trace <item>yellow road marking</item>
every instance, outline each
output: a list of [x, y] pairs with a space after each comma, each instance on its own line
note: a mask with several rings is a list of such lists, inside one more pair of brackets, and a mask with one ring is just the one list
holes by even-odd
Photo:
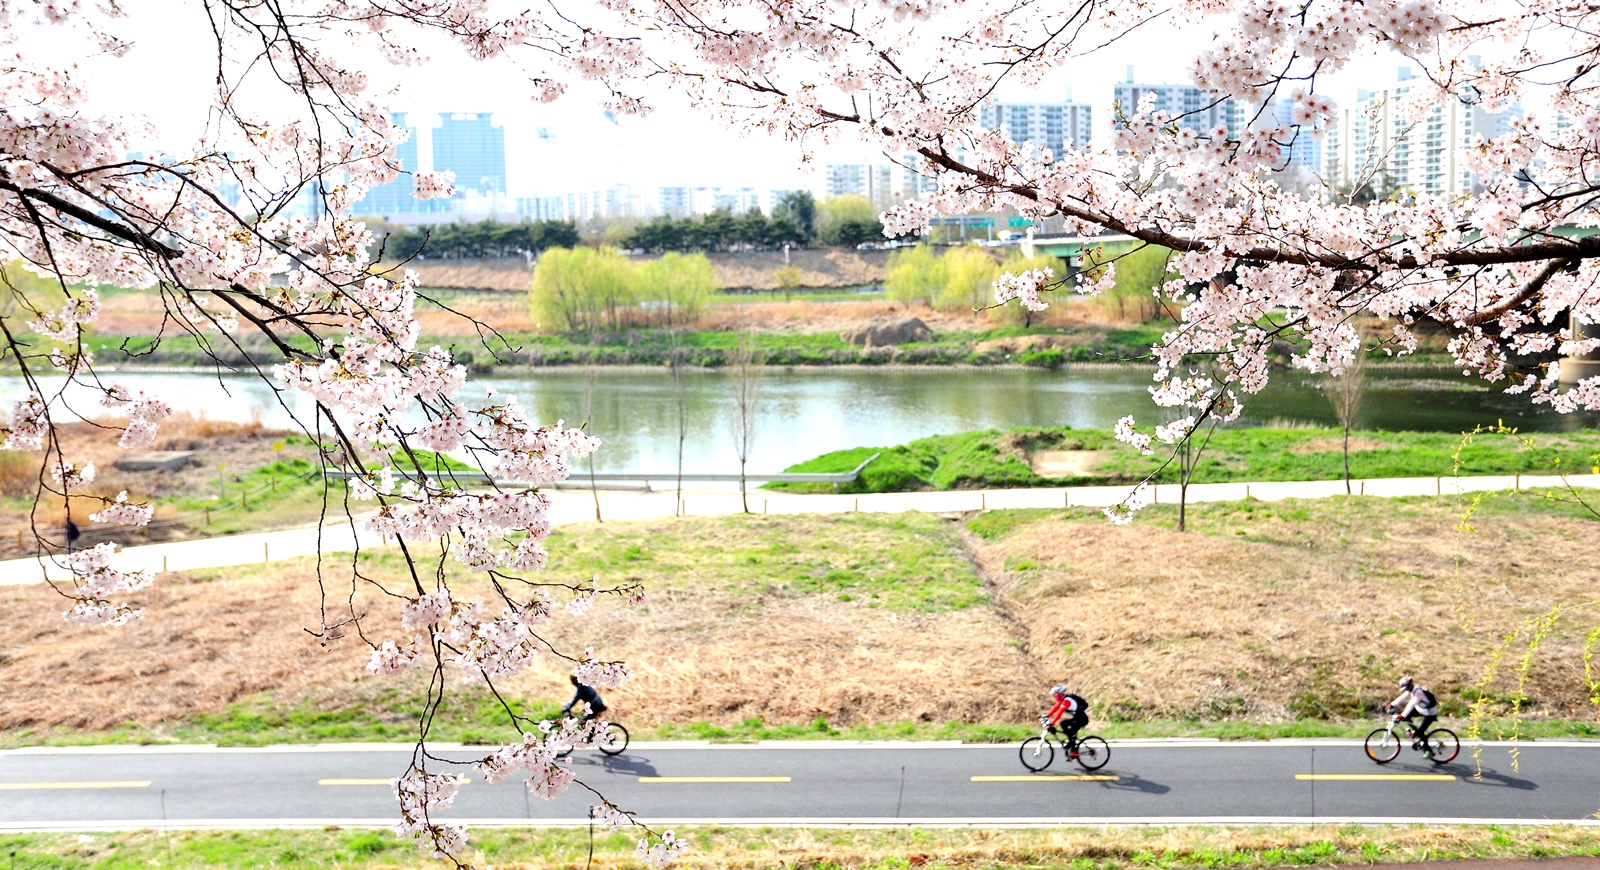
[[1116, 775], [1005, 775], [1001, 776], [971, 776], [971, 782], [1025, 782], [1048, 781], [1117, 781], [1120, 777]]
[[641, 776], [638, 781], [642, 783], [784, 783], [791, 782], [791, 777], [785, 776]]
[[0, 783], [0, 790], [91, 789], [120, 788], [145, 788], [151, 785], [151, 781], [86, 781], [84, 782], [48, 782]]
[[317, 780], [319, 785], [330, 786], [363, 786], [392, 785], [391, 779], [385, 778], [325, 778]]
[[1295, 780], [1334, 781], [1456, 781], [1456, 776], [1448, 774], [1295, 774]]

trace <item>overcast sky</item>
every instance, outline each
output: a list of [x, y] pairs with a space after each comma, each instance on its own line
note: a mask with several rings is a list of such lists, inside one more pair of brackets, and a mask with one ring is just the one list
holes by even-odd
[[[370, 63], [374, 90], [391, 92], [397, 110], [425, 112], [494, 112], [507, 131], [508, 185], [513, 195], [556, 194], [619, 181], [644, 191], [671, 184], [717, 184], [765, 189], [809, 186], [798, 145], [758, 135], [743, 136], [712, 122], [669, 94], [655, 100], [656, 111], [648, 117], [608, 120], [601, 108], [602, 92], [578, 86], [553, 105], [531, 100], [525, 77], [507, 60], [478, 63], [443, 45], [425, 67], [408, 69]], [[58, 44], [53, 53], [82, 60], [82, 74], [99, 104], [109, 111], [138, 113], [150, 117], [167, 147], [182, 149], [204, 131], [216, 60], [206, 47], [211, 38], [198, 0], [162, 0], [170, 15], [131, 19], [129, 32], [136, 47], [122, 60], [110, 61], [85, 55], [84, 47]], [[1212, 33], [1152, 27], [1136, 40], [1058, 74], [1035, 91], [1001, 89], [1001, 99], [1086, 102], [1093, 106], [1096, 139], [1108, 129], [1112, 84], [1123, 79], [1130, 64], [1138, 82], [1186, 82], [1186, 63], [1211, 40]], [[1369, 60], [1343, 76], [1332, 95], [1344, 101], [1357, 85], [1380, 86], [1395, 75], [1396, 59]], [[861, 146], [836, 145], [817, 151], [817, 164], [883, 159]]]

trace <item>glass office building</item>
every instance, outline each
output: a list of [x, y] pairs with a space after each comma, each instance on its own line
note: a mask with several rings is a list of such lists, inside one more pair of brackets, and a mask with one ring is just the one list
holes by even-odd
[[491, 113], [445, 113], [440, 126], [432, 130], [432, 167], [434, 171], [454, 171], [457, 191], [483, 194], [504, 194], [506, 190], [506, 163], [504, 128], [493, 124]]

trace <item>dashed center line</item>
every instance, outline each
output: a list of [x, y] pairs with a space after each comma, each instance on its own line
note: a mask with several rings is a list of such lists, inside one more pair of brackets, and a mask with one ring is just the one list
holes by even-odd
[[1116, 775], [993, 775], [991, 776], [971, 776], [971, 782], [1029, 782], [1052, 781], [1116, 781], [1121, 778]]
[[670, 784], [681, 783], [787, 783], [792, 781], [790, 776], [641, 776], [638, 781], [642, 783], [666, 783]]
[[1458, 778], [1450, 774], [1295, 774], [1295, 780], [1326, 781], [1453, 781]]
[[48, 790], [71, 789], [145, 788], [151, 786], [151, 781], [84, 781], [82, 782], [42, 782], [0, 783], [0, 790]]
[[317, 780], [319, 785], [328, 786], [387, 786], [392, 784], [392, 780], [387, 778], [325, 778]]

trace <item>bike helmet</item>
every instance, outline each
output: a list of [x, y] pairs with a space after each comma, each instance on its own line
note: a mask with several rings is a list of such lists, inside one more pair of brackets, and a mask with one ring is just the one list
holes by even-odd
[[1059, 684], [1051, 688], [1051, 694], [1056, 697], [1065, 697], [1068, 693], [1067, 687], [1063, 684]]
[[1414, 682], [1412, 677], [1408, 675], [1403, 677], [1399, 682], [1399, 688], [1403, 690], [1408, 690], [1414, 687]]

